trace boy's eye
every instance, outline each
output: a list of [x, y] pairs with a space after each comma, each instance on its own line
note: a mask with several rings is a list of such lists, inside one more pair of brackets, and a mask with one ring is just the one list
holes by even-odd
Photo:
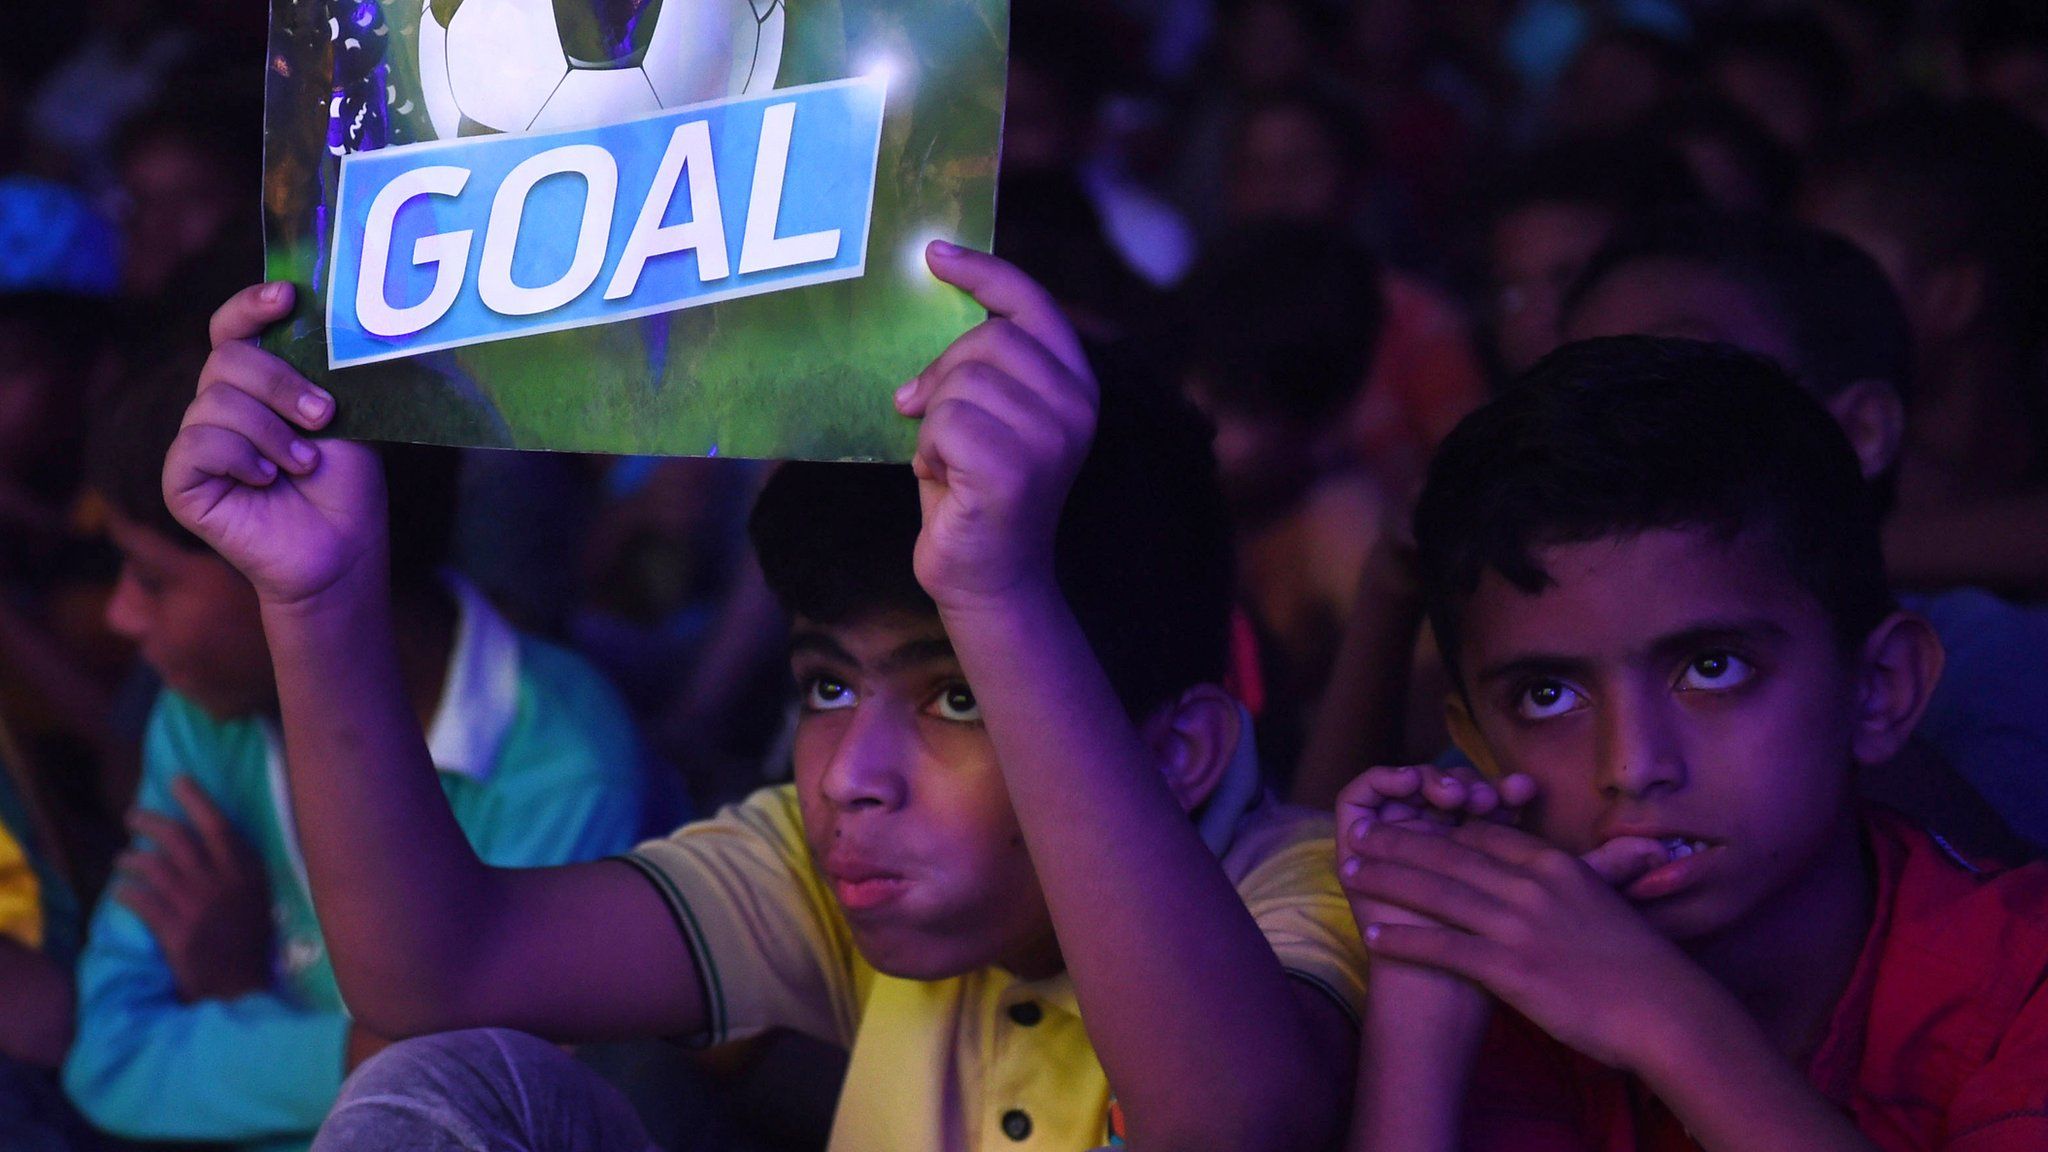
[[851, 707], [855, 701], [854, 692], [842, 682], [826, 676], [813, 676], [804, 682], [804, 709], [815, 712], [837, 710]]
[[1523, 688], [1515, 703], [1515, 710], [1522, 719], [1539, 720], [1567, 714], [1583, 706], [1583, 698], [1577, 690], [1560, 681], [1548, 680], [1535, 683]]
[[1726, 690], [1747, 682], [1754, 674], [1755, 668], [1742, 658], [1727, 652], [1708, 652], [1695, 657], [1688, 663], [1678, 685], [1679, 690], [1706, 691]]
[[940, 718], [955, 722], [978, 722], [982, 719], [979, 707], [972, 692], [963, 684], [954, 684], [940, 691], [933, 703], [933, 709]]

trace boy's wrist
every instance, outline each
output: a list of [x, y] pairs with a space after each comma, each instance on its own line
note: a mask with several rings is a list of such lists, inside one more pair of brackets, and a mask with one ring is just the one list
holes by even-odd
[[1653, 1003], [1640, 1004], [1631, 1015], [1620, 1049], [1622, 1066], [1654, 1088], [1680, 1080], [1703, 1060], [1714, 1060], [1739, 1033], [1754, 1031], [1753, 1021], [1727, 991], [1703, 973], [1696, 973], [1697, 978], [1683, 978], [1668, 986], [1671, 994]]
[[365, 558], [335, 580], [314, 591], [285, 594], [268, 592], [258, 586], [257, 593], [259, 607], [266, 621], [301, 626], [327, 621], [345, 621], [360, 618], [365, 610], [390, 603], [389, 583], [383, 556]]
[[965, 590], [928, 589], [950, 634], [958, 627], [971, 627], [982, 622], [996, 622], [1024, 615], [1036, 615], [1053, 606], [1064, 606], [1065, 602], [1049, 563], [1042, 567], [1024, 571], [996, 586], [969, 591]]

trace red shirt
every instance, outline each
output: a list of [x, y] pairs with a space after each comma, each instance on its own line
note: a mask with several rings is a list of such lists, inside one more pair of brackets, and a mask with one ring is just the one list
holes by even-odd
[[[2048, 1152], [2048, 862], [2001, 870], [1965, 861], [1897, 815], [1875, 811], [1866, 820], [1866, 839], [1876, 879], [1873, 921], [1849, 986], [1836, 1007], [1825, 1036], [1806, 1070], [1810, 1084], [1850, 1115], [1863, 1134], [1885, 1152], [1941, 1149], [1953, 1152]], [[1603, 1152], [1690, 1152], [1698, 1147], [1672, 1113], [1639, 1081], [1573, 1052], [1518, 1015], [1502, 1014], [1489, 1036], [1468, 1097], [1467, 1147], [1528, 1152], [1570, 1149]]]

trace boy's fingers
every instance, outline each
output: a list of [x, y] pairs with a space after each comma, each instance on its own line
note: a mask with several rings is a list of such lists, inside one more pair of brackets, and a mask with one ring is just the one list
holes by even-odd
[[1404, 908], [1450, 926], [1481, 933], [1492, 933], [1515, 918], [1514, 910], [1488, 892], [1432, 870], [1362, 857], [1351, 857], [1340, 869], [1340, 882], [1348, 894]]
[[335, 412], [332, 395], [309, 382], [285, 361], [250, 344], [232, 343], [216, 348], [202, 368], [197, 390], [200, 395], [222, 385], [254, 397], [281, 417], [309, 430], [323, 427]]
[[233, 386], [217, 384], [206, 387], [188, 409], [184, 417], [184, 427], [207, 426], [218, 427], [247, 439], [266, 458], [284, 470], [297, 474], [309, 473], [319, 460], [318, 448], [262, 401]]
[[1501, 946], [1464, 932], [1442, 927], [1388, 923], [1371, 923], [1362, 934], [1372, 958], [1425, 966], [1456, 974], [1483, 985], [1491, 985], [1511, 958]]
[[1579, 857], [1608, 885], [1617, 889], [1623, 888], [1655, 868], [1669, 862], [1670, 853], [1661, 842], [1641, 837], [1618, 837], [1602, 844]]
[[294, 294], [293, 286], [287, 282], [271, 282], [246, 288], [229, 298], [212, 316], [209, 322], [210, 344], [216, 348], [234, 341], [254, 340], [268, 326], [285, 315], [290, 309]]
[[117, 875], [125, 882], [141, 889], [166, 919], [183, 918], [189, 910], [190, 899], [186, 882], [166, 861], [152, 853], [132, 852], [124, 857], [118, 866]]
[[1453, 840], [1493, 860], [1514, 868], [1527, 868], [1549, 853], [1563, 854], [1546, 842], [1530, 834], [1502, 824], [1487, 822], [1474, 822], [1463, 825], [1452, 833]]
[[1491, 784], [1482, 780], [1468, 786], [1465, 809], [1470, 815], [1482, 817], [1490, 815], [1500, 807], [1501, 799], [1498, 790]]
[[1051, 295], [1018, 268], [996, 257], [942, 241], [933, 241], [926, 249], [927, 264], [938, 278], [965, 291], [993, 315], [1009, 318], [1041, 344], [1074, 373], [1085, 376], [1090, 372], [1079, 340]]
[[242, 844], [239, 836], [226, 816], [189, 776], [178, 776], [173, 779], [171, 786], [176, 801], [187, 816], [216, 868], [226, 872], [238, 869], [242, 858]]
[[129, 908], [145, 925], [161, 944], [179, 921], [178, 915], [161, 895], [146, 882], [131, 875], [121, 875], [112, 886], [111, 893], [115, 901]]
[[1389, 798], [1410, 796], [1420, 785], [1420, 778], [1414, 767], [1376, 766], [1367, 769], [1356, 776], [1340, 791], [1336, 804], [1339, 822], [1347, 825], [1361, 815], [1376, 812]]
[[1464, 782], [1457, 778], [1434, 769], [1427, 771], [1423, 791], [1425, 799], [1434, 806], [1441, 808], [1460, 808], [1466, 803], [1468, 790]]
[[916, 417], [933, 402], [940, 383], [958, 368], [977, 361], [989, 364], [1018, 381], [1051, 382], [1052, 386], [1035, 389], [1049, 407], [1067, 421], [1092, 422], [1096, 404], [1096, 392], [1089, 377], [1077, 377], [1055, 355], [1014, 321], [994, 316], [953, 342], [908, 385], [898, 408], [906, 415]]
[[278, 476], [277, 466], [264, 456], [246, 436], [214, 425], [195, 425], [181, 431], [167, 463], [165, 496], [175, 509], [177, 498], [191, 489], [224, 477], [252, 487], [265, 487]]
[[[152, 811], [137, 809], [131, 812], [128, 823], [133, 833], [154, 843], [165, 862], [179, 874], [197, 874], [206, 870], [206, 862], [202, 850], [190, 829], [178, 821]], [[153, 854], [139, 851], [135, 856], [146, 860]]]
[[1539, 787], [1533, 777], [1525, 773], [1511, 773], [1500, 780], [1497, 786], [1502, 802], [1508, 806], [1518, 808], [1527, 806], [1537, 798]]

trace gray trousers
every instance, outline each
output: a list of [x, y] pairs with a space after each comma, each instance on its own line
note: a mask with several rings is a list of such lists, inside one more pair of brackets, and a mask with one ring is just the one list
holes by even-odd
[[349, 1078], [314, 1143], [312, 1152], [566, 1152], [659, 1152], [624, 1094], [563, 1050], [525, 1033], [501, 1029], [477, 1029], [424, 1037], [396, 1044], [367, 1061]]

